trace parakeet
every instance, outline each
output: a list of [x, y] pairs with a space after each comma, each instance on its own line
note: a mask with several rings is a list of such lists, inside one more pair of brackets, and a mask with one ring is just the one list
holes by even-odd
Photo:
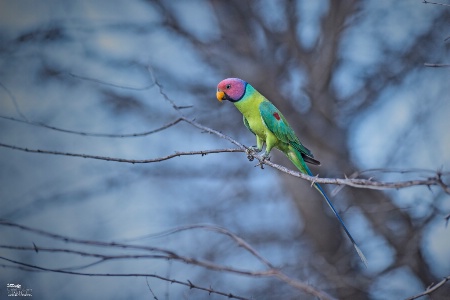
[[[256, 90], [253, 86], [238, 78], [227, 78], [220, 82], [217, 87], [216, 97], [221, 103], [224, 99], [232, 102], [243, 115], [243, 121], [245, 125], [256, 137], [256, 146], [255, 151], [261, 152], [265, 143], [266, 148], [263, 157], [269, 160], [269, 155], [272, 149], [276, 148], [283, 152], [298, 169], [302, 173], [312, 176], [312, 174], [306, 163], [306, 162], [316, 165], [320, 165], [319, 161], [315, 159], [311, 151], [302, 145], [295, 133], [282, 114], [272, 103]], [[364, 264], [367, 265], [367, 260], [346, 227], [343, 221], [322, 188], [318, 183], [314, 183], [314, 187], [319, 191], [337, 218], [353, 245]]]

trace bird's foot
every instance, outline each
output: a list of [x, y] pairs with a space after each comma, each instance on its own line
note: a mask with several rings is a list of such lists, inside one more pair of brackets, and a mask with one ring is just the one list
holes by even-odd
[[256, 165], [254, 166], [256, 167], [260, 166], [262, 168], [260, 169], [264, 169], [264, 164], [266, 160], [269, 161], [270, 161], [270, 155], [267, 153], [266, 153], [262, 156], [262, 160], [260, 160], [260, 162]]
[[270, 161], [270, 157], [271, 158], [269, 154], [267, 153], [266, 152], [263, 156], [263, 161], [267, 160]]
[[256, 146], [252, 146], [248, 148], [251, 149], [253, 151], [258, 153], [262, 151], [262, 149], [261, 149]]
[[251, 146], [250, 148], [246, 148], [245, 152], [246, 152], [248, 160], [251, 161], [255, 160], [254, 159], [253, 152], [252, 154], [253, 150], [252, 148], [251, 150]]
[[254, 155], [254, 153], [258, 153], [262, 151], [263, 150], [256, 147], [257, 146], [254, 146], [246, 148], [246, 151], [245, 151], [247, 155], [247, 157], [249, 161], [253, 161], [254, 159], [253, 153]]

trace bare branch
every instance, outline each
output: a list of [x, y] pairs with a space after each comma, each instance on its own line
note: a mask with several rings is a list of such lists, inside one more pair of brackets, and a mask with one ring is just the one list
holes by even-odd
[[425, 0], [423, 0], [423, 3], [426, 4], [431, 4], [445, 6], [450, 7], [450, 4], [439, 3]]
[[0, 87], [2, 87], [8, 95], [12, 102], [14, 106], [16, 111], [20, 117], [21, 117], [25, 120], [28, 120], [26, 116], [24, 115], [20, 109], [20, 108], [14, 95], [1, 81], [0, 83]]
[[[87, 246], [113, 248], [132, 250], [142, 250], [157, 253], [148, 255], [136, 254], [105, 255], [69, 249], [55, 248], [42, 248], [35, 245], [31, 247], [14, 246], [2, 245], [1, 248], [31, 251], [56, 252], [61, 252], [94, 257], [101, 259], [97, 263], [113, 259], [130, 259], [145, 258], [177, 260], [184, 263], [194, 265], [212, 270], [225, 272], [254, 277], [275, 277], [297, 289], [315, 296], [321, 299], [335, 299], [328, 294], [313, 287], [306, 283], [291, 278], [279, 270], [272, 267], [264, 271], [254, 271], [235, 268], [216, 264], [211, 262], [183, 256], [169, 250], [157, 247], [146, 246], [112, 242], [106, 242], [78, 239], [60, 235], [18, 224], [4, 220], [0, 220], [0, 225], [2, 225], [15, 228], [68, 243], [81, 244]], [[154, 277], [160, 279], [185, 285], [191, 288], [199, 288], [188, 280], [188, 284], [172, 280], [153, 274], [134, 273], [132, 274], [110, 273], [85, 273], [72, 271], [65, 269], [53, 269], [25, 263], [0, 256], [0, 259], [22, 266], [33, 269], [44, 271], [76, 275], [95, 276], [113, 276]], [[227, 230], [219, 227], [214, 227], [220, 232], [232, 238], [238, 245], [246, 247], [248, 244], [242, 239], [231, 233]], [[225, 295], [231, 298], [237, 298], [235, 295], [216, 292], [216, 294]], [[212, 293], [213, 289], [200, 288]], [[247, 249], [252, 249], [249, 245]], [[257, 253], [254, 250], [252, 254]], [[262, 259], [263, 262], [268, 260]], [[265, 264], [273, 266], [269, 263]]]
[[[251, 161], [255, 158], [259, 161], [258, 166], [268, 165], [283, 172], [309, 181], [313, 183], [333, 184], [343, 186], [351, 186], [357, 188], [364, 188], [380, 190], [389, 189], [397, 189], [420, 185], [431, 186], [439, 186], [448, 194], [450, 194], [450, 188], [441, 178], [443, 173], [437, 172], [425, 179], [412, 180], [395, 182], [387, 182], [375, 181], [371, 178], [367, 179], [359, 179], [354, 175], [349, 178], [342, 179], [338, 178], [320, 178], [317, 176], [310, 176], [271, 162], [232, 138], [218, 131], [200, 124], [183, 116], [156, 129], [147, 132], [126, 134], [91, 133], [69, 130], [51, 126], [42, 123], [29, 121], [23, 116], [24, 120], [17, 119], [12, 117], [0, 116], [0, 118], [11, 120], [62, 132], [88, 136], [107, 137], [136, 137], [149, 135], [158, 132], [162, 131], [175, 125], [181, 121], [183, 121], [201, 130], [215, 135], [230, 142], [238, 147], [238, 149], [223, 149], [177, 152], [173, 154], [153, 159], [136, 160], [85, 154], [26, 148], [2, 143], [0, 143], [0, 147], [3, 147], [21, 151], [36, 153], [77, 157], [119, 162], [135, 164], [161, 162], [178, 156], [195, 155], [205, 155], [214, 153], [237, 152], [245, 152]], [[154, 83], [159, 89], [160, 94], [171, 104], [173, 108], [179, 112], [183, 109], [191, 106], [179, 106], [164, 93], [162, 85], [158, 81], [149, 65], [147, 69]], [[87, 80], [97, 80], [81, 77]], [[8, 90], [2, 85], [7, 92]]]
[[216, 225], [206, 224], [192, 224], [194, 225], [189, 225], [177, 227], [162, 233], [154, 234], [150, 234], [131, 239], [127, 239], [127, 241], [135, 241], [147, 238], [154, 238], [168, 235], [183, 231], [194, 229], [204, 229], [216, 232], [225, 235], [229, 237], [235, 241], [239, 247], [243, 247], [245, 249], [269, 268], [276, 268], [272, 264], [261, 255], [243, 239], [231, 232], [225, 228]]
[[152, 80], [159, 90], [159, 93], [163, 96], [166, 101], [170, 103], [175, 110], [180, 111], [181, 109], [190, 108], [192, 107], [192, 105], [184, 106], [178, 106], [173, 100], [169, 98], [165, 92], [163, 91], [163, 87], [158, 81], [153, 71], [151, 66], [149, 65], [147, 68], [147, 69], [149, 73], [152, 78]]
[[[252, 271], [243, 269], [239, 269], [220, 265], [207, 261], [203, 261], [193, 258], [182, 256], [173, 251], [162, 248], [150, 246], [135, 245], [113, 242], [106, 242], [78, 239], [60, 235], [14, 223], [7, 221], [0, 221], [0, 225], [2, 225], [17, 228], [40, 235], [49, 237], [53, 239], [71, 243], [97, 247], [114, 248], [132, 250], [141, 250], [151, 252], [156, 252], [157, 254], [148, 256], [145, 258], [160, 258], [176, 260], [188, 264], [196, 265], [207, 269], [219, 271], [224, 271], [236, 274], [257, 277], [263, 277], [272, 276], [274, 272], [273, 270], [261, 271]], [[123, 258], [142, 258], [141, 255], [132, 255], [127, 257], [121, 256], [105, 256], [93, 254], [91, 255], [105, 260]], [[82, 252], [63, 249], [53, 249], [54, 252], [65, 252], [82, 255]], [[35, 247], [23, 247], [22, 250], [29, 250], [35, 251]], [[38, 247], [39, 251], [44, 250]], [[47, 252], [51, 250], [45, 248]]]
[[177, 124], [184, 119], [179, 118], [160, 127], [149, 131], [134, 133], [119, 134], [103, 133], [97, 133], [77, 131], [66, 129], [61, 128], [53, 126], [47, 125], [41, 122], [35, 122], [27, 120], [23, 120], [12, 117], [0, 115], [0, 118], [13, 121], [44, 128], [66, 133], [75, 134], [77, 135], [99, 137], [117, 138], [140, 137], [150, 135], [162, 131], [171, 127]]
[[436, 64], [428, 63], [424, 63], [424, 66], [429, 67], [450, 67], [450, 64]]
[[49, 268], [41, 267], [36, 265], [24, 263], [14, 260], [0, 256], [0, 259], [25, 267], [21, 269], [29, 271], [25, 268], [36, 269], [42, 271], [74, 275], [77, 275], [93, 277], [150, 277], [155, 278], [172, 283], [186, 286], [192, 289], [196, 289], [200, 290], [205, 291], [211, 294], [215, 294], [227, 297], [231, 299], [250, 300], [247, 298], [227, 293], [214, 290], [211, 288], [207, 288], [195, 285], [190, 281], [184, 282], [174, 279], [170, 279], [159, 275], [147, 273], [128, 273], [124, 274], [120, 273], [89, 273], [70, 271]]
[[[421, 185], [428, 186], [440, 186], [446, 193], [450, 194], [450, 190], [449, 186], [442, 182], [439, 175], [434, 176], [424, 179], [411, 180], [394, 182], [389, 182], [375, 181], [371, 179], [345, 178], [346, 179], [336, 178], [319, 178], [315, 176], [309, 176], [299, 172], [290, 170], [285, 167], [266, 160], [263, 163], [290, 175], [314, 182], [326, 184], [345, 185], [357, 188], [364, 188], [377, 190], [392, 189], [398, 189]], [[253, 156], [262, 162], [263, 158], [256, 155]]]
[[184, 117], [182, 117], [183, 121], [184, 121], [199, 129], [203, 130], [202, 131], [217, 135], [219, 137], [223, 139], [227, 140], [233, 144], [240, 148], [244, 151], [247, 150], [247, 147], [246, 147], [242, 144], [228, 136], [218, 131], [208, 127], [202, 125], [198, 123], [193, 120], [188, 119]]
[[[173, 154], [158, 158], [141, 160], [134, 160], [94, 155], [34, 149], [30, 149], [8, 144], [0, 143], [0, 147], [10, 148], [10, 149], [34, 153], [58, 155], [77, 157], [136, 164], [160, 162], [179, 156], [194, 155], [205, 155], [214, 153], [237, 152], [245, 152], [251, 159], [256, 158], [261, 166], [265, 164], [285, 173], [313, 182], [326, 184], [345, 185], [357, 188], [365, 188], [378, 190], [391, 189], [397, 189], [420, 185], [429, 186], [440, 186], [446, 193], [450, 194], [450, 188], [442, 179], [442, 173], [436, 172], [434, 176], [430, 176], [425, 179], [409, 180], [405, 181], [391, 182], [374, 181], [372, 178], [367, 179], [349, 178], [342, 179], [340, 178], [320, 178], [316, 176], [310, 176], [274, 163], [257, 154], [256, 152], [240, 143], [228, 136], [218, 131], [197, 123], [184, 117], [181, 117], [175, 122], [184, 121], [201, 130], [216, 135], [221, 138], [229, 141], [238, 147], [238, 149], [223, 149], [177, 152]], [[170, 125], [165, 127], [167, 128], [175, 124]]]
[[154, 82], [142, 87], [138, 87], [128, 86], [125, 85], [112, 83], [103, 81], [98, 79], [85, 76], [79, 75], [69, 72], [68, 74], [73, 77], [79, 79], [90, 81], [104, 85], [125, 89], [140, 91], [147, 90], [155, 85], [155, 83]]
[[408, 298], [405, 300], [411, 300], [419, 298], [424, 296], [429, 295], [441, 287], [448, 281], [450, 281], [450, 276], [448, 276], [444, 278], [439, 282], [430, 286], [423, 292], [417, 295]]
[[152, 295], [155, 300], [159, 300], [158, 299], [151, 288], [149, 283], [148, 281], [148, 277], [146, 277], [146, 282], [149, 289]]
[[142, 164], [158, 162], [168, 160], [175, 157], [191, 155], [199, 155], [203, 156], [209, 154], [217, 153], [234, 152], [244, 152], [240, 149], [222, 149], [204, 150], [194, 151], [180, 152], [176, 152], [173, 154], [165, 156], [152, 159], [135, 160], [131, 159], [116, 158], [104, 156], [92, 155], [76, 153], [64, 152], [47, 150], [33, 149], [26, 148], [7, 144], [0, 143], [0, 147], [27, 152], [34, 153], [46, 154], [77, 157], [87, 158], [101, 160], [118, 162], [136, 164]]

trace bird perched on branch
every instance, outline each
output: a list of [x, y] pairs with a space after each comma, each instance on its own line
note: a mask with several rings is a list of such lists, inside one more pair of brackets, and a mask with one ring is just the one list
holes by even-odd
[[[306, 163], [320, 165], [319, 161], [315, 159], [311, 151], [302, 145], [295, 133], [282, 114], [275, 106], [252, 86], [243, 80], [236, 78], [226, 78], [218, 84], [216, 96], [219, 101], [227, 100], [233, 103], [243, 115], [243, 121], [245, 125], [256, 137], [257, 146], [251, 149], [257, 152], [261, 152], [264, 145], [266, 146], [263, 158], [268, 160], [272, 149], [276, 148], [283, 152], [298, 169], [302, 173], [312, 176], [312, 174]], [[367, 265], [366, 259], [362, 252], [349, 232], [340, 216], [327, 196], [322, 188], [318, 183], [314, 183], [314, 187], [319, 191], [337, 218], [353, 245], [358, 255], [365, 265]]]

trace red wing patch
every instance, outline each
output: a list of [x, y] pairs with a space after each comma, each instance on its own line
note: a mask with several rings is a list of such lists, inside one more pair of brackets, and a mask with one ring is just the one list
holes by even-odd
[[280, 118], [280, 117], [278, 113], [276, 111], [274, 114], [273, 112], [273, 115], [279, 122]]

